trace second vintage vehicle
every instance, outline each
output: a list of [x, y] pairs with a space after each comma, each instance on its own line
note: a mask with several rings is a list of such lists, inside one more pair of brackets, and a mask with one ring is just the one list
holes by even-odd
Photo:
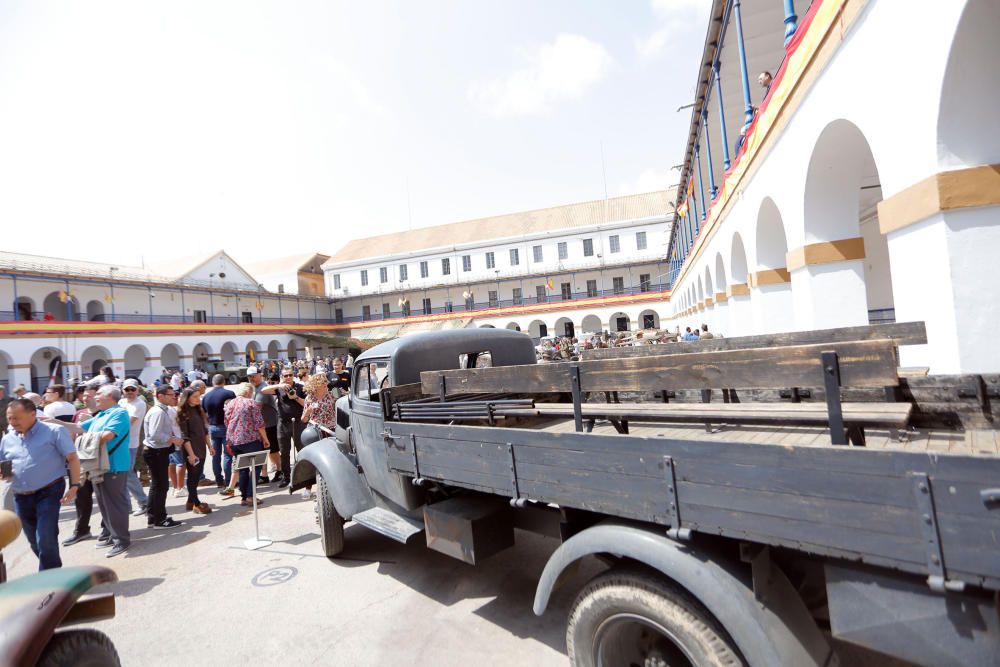
[[234, 361], [225, 361], [218, 359], [210, 359], [200, 363], [201, 368], [207, 375], [209, 379], [216, 374], [221, 374], [226, 378], [227, 384], [235, 384], [247, 381], [247, 370], [248, 366]]
[[[402, 543], [421, 538], [430, 548], [473, 565], [515, 544], [516, 528], [559, 539], [538, 581], [533, 611], [544, 614], [552, 592], [577, 560], [595, 556], [608, 568], [581, 588], [568, 617], [566, 647], [573, 665], [835, 665], [844, 651], [897, 657], [919, 664], [995, 664], [1000, 651], [1000, 545], [1000, 458], [961, 444], [941, 453], [904, 441], [915, 417], [934, 420], [915, 397], [927, 383], [934, 409], [986, 419], [997, 378], [954, 376], [908, 382], [898, 376], [897, 345], [926, 343], [923, 324], [914, 323], [651, 346], [618, 357], [538, 365], [530, 337], [510, 330], [478, 329], [415, 334], [378, 345], [361, 354], [353, 367], [351, 393], [337, 401], [337, 432], [301, 450], [292, 474], [291, 490], [318, 483], [322, 552], [333, 559], [344, 551], [344, 522], [349, 520]], [[742, 442], [710, 428], [711, 423], [813, 426], [804, 442], [793, 432], [761, 429]], [[693, 423], [704, 438], [664, 434], [676, 422]], [[901, 444], [875, 447], [873, 429], [882, 426]], [[746, 403], [748, 387], [763, 388], [778, 400]], [[619, 404], [619, 391], [646, 401]], [[950, 442], [979, 442], [953, 430]]]

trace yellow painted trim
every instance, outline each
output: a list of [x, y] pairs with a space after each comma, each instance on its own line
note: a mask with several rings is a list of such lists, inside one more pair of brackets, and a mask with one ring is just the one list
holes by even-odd
[[33, 366], [29, 363], [30, 364], [12, 364], [8, 366], [8, 369], [29, 369]]
[[750, 286], [746, 283], [739, 283], [737, 284], [732, 284], [728, 286], [726, 291], [727, 297], [746, 296], [750, 296]]
[[710, 307], [714, 305], [714, 301], [712, 297], [706, 297], [704, 302], [706, 307]]
[[787, 270], [793, 271], [806, 266], [825, 264], [865, 258], [864, 238], [859, 237], [811, 244], [790, 251], [786, 254]]
[[697, 310], [700, 311], [704, 310], [706, 306], [704, 301], [702, 301], [697, 304]]
[[716, 303], [723, 303], [728, 300], [728, 296], [726, 292], [715, 292], [714, 298]]
[[885, 235], [921, 221], [939, 212], [967, 208], [1000, 205], [1000, 163], [937, 173], [882, 201], [877, 205], [880, 231]]
[[752, 287], [758, 287], [766, 285], [782, 284], [791, 282], [790, 274], [787, 268], [779, 268], [775, 269], [768, 269], [756, 272], [750, 275], [750, 283]]

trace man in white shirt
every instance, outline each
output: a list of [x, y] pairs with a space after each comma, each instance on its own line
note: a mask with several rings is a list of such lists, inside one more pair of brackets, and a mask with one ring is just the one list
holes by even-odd
[[138, 504], [138, 509], [132, 510], [133, 515], [139, 516], [145, 513], [148, 503], [148, 499], [135, 470], [135, 463], [141, 442], [140, 432], [147, 409], [147, 403], [139, 393], [139, 383], [133, 379], [126, 379], [123, 384], [123, 395], [118, 404], [125, 408], [129, 414], [130, 434], [129, 445], [130, 465], [126, 478], [126, 487], [128, 492]]
[[182, 376], [180, 371], [175, 371], [172, 375], [170, 379], [170, 385], [176, 393], [180, 393], [182, 382]]
[[43, 398], [43, 411], [46, 416], [52, 419], [71, 423], [76, 412], [75, 406], [65, 400], [66, 390], [65, 385], [59, 384], [51, 384], [46, 388]]
[[186, 376], [187, 377], [187, 381], [189, 385], [201, 379], [201, 375], [197, 368], [194, 368], [188, 372]]

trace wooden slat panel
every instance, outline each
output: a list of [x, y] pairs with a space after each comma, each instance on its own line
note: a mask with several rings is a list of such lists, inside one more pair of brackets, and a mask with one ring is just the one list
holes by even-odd
[[680, 341], [676, 343], [587, 350], [581, 352], [584, 360], [670, 355], [697, 352], [734, 350], [764, 347], [776, 347], [884, 339], [894, 340], [897, 345], [927, 344], [926, 326], [923, 322], [902, 323], [852, 327], [725, 338], [717, 338], [701, 341]]
[[[660, 389], [686, 389], [755, 387], [760, 388], [815, 387], [824, 385], [820, 353], [831, 348], [830, 344], [671, 355], [667, 357], [613, 359], [579, 362], [583, 391], [652, 391]], [[570, 390], [570, 363], [558, 363], [428, 372], [420, 374], [424, 393], [433, 394], [440, 390], [441, 377], [445, 378], [448, 395], [493, 391], [514, 393], [565, 392]], [[895, 343], [887, 340], [845, 342], [834, 346], [839, 355], [842, 386], [847, 387], [882, 387], [898, 385]]]

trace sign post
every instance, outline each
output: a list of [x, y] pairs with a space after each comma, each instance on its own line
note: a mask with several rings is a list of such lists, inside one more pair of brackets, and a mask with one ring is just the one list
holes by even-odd
[[266, 465], [267, 451], [240, 454], [236, 458], [236, 470], [249, 469], [251, 480], [253, 513], [255, 526], [255, 537], [244, 541], [245, 547], [249, 550], [254, 550], [271, 545], [272, 541], [269, 537], [261, 536], [259, 529], [259, 522], [257, 510], [256, 477], [256, 466]]

